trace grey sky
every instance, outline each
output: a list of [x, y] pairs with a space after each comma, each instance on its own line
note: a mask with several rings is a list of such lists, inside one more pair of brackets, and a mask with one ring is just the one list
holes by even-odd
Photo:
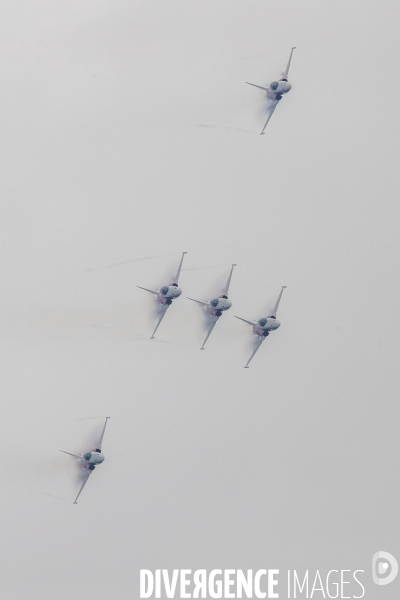
[[[0, 226], [3, 288], [0, 316], [3, 409], [0, 430], [2, 496], [0, 597], [9, 600], [137, 600], [140, 568], [366, 569], [367, 600], [393, 600], [399, 596], [400, 582], [376, 590], [369, 578], [373, 552], [386, 549], [400, 559], [398, 459], [399, 309], [398, 253], [399, 185], [399, 8], [397, 2], [175, 1], [17, 1], [3, 4], [0, 24], [2, 207]], [[76, 507], [72, 503], [76, 489], [70, 459], [57, 451], [79, 449], [100, 421], [74, 420], [111, 415], [104, 442], [105, 463], [94, 472]], [[206, 300], [220, 291], [232, 262], [238, 263], [231, 285], [232, 308], [219, 322], [203, 353], [199, 349], [204, 337], [201, 308], [183, 298], [187, 295]], [[156, 321], [150, 295], [134, 286], [161, 286], [175, 272], [182, 251], [188, 251], [181, 278], [183, 296], [172, 305], [153, 342], [148, 339]], [[282, 284], [288, 286], [278, 312], [283, 326], [266, 340], [247, 371], [242, 369], [251, 351], [252, 330], [232, 317], [257, 318], [274, 302]], [[292, 92], [281, 101], [263, 137], [258, 136], [265, 119], [262, 93], [243, 82], [268, 83], [280, 75], [295, 44], [291, 72]], [[109, 269], [106, 265], [155, 256]]]

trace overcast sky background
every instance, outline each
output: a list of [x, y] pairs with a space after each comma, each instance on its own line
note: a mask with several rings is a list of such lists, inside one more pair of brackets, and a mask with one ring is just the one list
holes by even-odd
[[[0, 428], [2, 498], [0, 597], [9, 600], [127, 600], [139, 598], [139, 568], [364, 569], [367, 600], [393, 600], [399, 597], [400, 581], [378, 588], [371, 583], [370, 566], [373, 553], [382, 549], [400, 558], [399, 521], [399, 232], [399, 7], [397, 2], [347, 1], [79, 1], [18, 0], [1, 3], [0, 39], [1, 179], [2, 213], [0, 228], [3, 285], [0, 305], [2, 418]], [[78, 488], [73, 478], [73, 460], [59, 452], [91, 449], [91, 434], [110, 415], [104, 442], [105, 463], [94, 472], [76, 507], [72, 503]], [[154, 340], [149, 340], [156, 319], [152, 296], [134, 286], [163, 286], [175, 271], [182, 251], [188, 251], [181, 277], [183, 296], [172, 305]], [[207, 300], [220, 293], [232, 262], [238, 263], [231, 286], [232, 309], [221, 318], [203, 352], [199, 351], [204, 335], [202, 309], [184, 296]], [[279, 310], [282, 327], [267, 339], [247, 370], [243, 370], [253, 343], [252, 330], [232, 315], [255, 319], [265, 315], [283, 285], [287, 285]], [[264, 136], [258, 135], [265, 121], [264, 94], [244, 81], [264, 85], [281, 76], [292, 46], [297, 46], [289, 75], [293, 88], [276, 110]]]

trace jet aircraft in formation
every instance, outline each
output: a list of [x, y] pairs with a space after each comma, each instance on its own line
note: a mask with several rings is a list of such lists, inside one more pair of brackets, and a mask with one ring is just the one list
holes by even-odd
[[102, 452], [102, 444], [107, 422], [110, 417], [106, 417], [104, 425], [97, 444], [93, 450], [86, 452], [82, 455], [78, 455], [61, 450], [60, 451], [73, 457], [80, 460], [80, 464], [81, 472], [83, 479], [80, 489], [73, 503], [77, 505], [78, 498], [82, 491], [95, 467], [103, 462], [105, 458]]
[[156, 295], [158, 303], [162, 306], [161, 314], [151, 337], [153, 339], [158, 328], [165, 315], [167, 310], [172, 303], [173, 300], [177, 298], [182, 294], [182, 290], [178, 284], [184, 258], [184, 256], [188, 253], [183, 251], [176, 275], [173, 280], [171, 284], [163, 286], [158, 290], [153, 290], [140, 286], [136, 286], [139, 288], [149, 292]]
[[[273, 309], [267, 317], [263, 317], [256, 321], [250, 321], [234, 315], [237, 318], [252, 326], [253, 334], [257, 336], [253, 351], [244, 368], [249, 368], [249, 364], [270, 332], [280, 328], [280, 322], [276, 317], [283, 290], [288, 286], [283, 286]], [[103, 462], [105, 458], [102, 452], [102, 444], [107, 423], [110, 417], [106, 417], [105, 422], [99, 440], [94, 449], [79, 455], [61, 450], [62, 452], [71, 456], [80, 461], [81, 472], [83, 479], [81, 486], [73, 503], [77, 504], [80, 495], [95, 467]], [[288, 80], [288, 76], [294, 48], [292, 47], [287, 66], [280, 80], [272, 82], [267, 88], [249, 82], [245, 82], [264, 91], [268, 101], [268, 117], [260, 135], [265, 134], [265, 129], [283, 95], [288, 93], [292, 87]], [[140, 286], [136, 286], [155, 295], [162, 309], [161, 314], [151, 337], [152, 340], [171, 303], [182, 294], [182, 290], [179, 286], [179, 280], [185, 253], [183, 251], [176, 275], [170, 284], [164, 286], [157, 290], [153, 290]], [[208, 339], [222, 314], [231, 308], [232, 302], [227, 298], [234, 268], [237, 264], [233, 264], [226, 284], [222, 294], [206, 302], [191, 298], [187, 298], [205, 307], [212, 320], [211, 326], [201, 347], [202, 351]]]
[[[232, 303], [228, 296], [234, 268], [237, 264], [232, 264], [228, 279], [221, 295], [212, 299], [207, 302], [188, 297], [186, 298], [203, 306], [208, 314], [211, 318], [211, 323], [205, 339], [200, 349], [204, 351], [206, 343], [219, 319], [223, 313], [231, 308]], [[262, 318], [257, 321], [250, 321], [234, 315], [237, 318], [249, 324], [253, 327], [253, 332], [257, 337], [254, 350], [244, 368], [248, 368], [250, 362], [269, 333], [280, 327], [280, 322], [276, 318], [278, 308], [284, 289], [288, 286], [283, 286], [274, 307], [267, 317]], [[182, 294], [182, 290], [178, 285], [179, 278], [182, 267], [182, 263], [186, 252], [183, 252], [176, 276], [171, 284], [162, 288], [158, 291], [136, 286], [157, 295], [157, 300], [161, 305], [166, 307], [162, 313], [150, 339], [154, 339], [157, 330], [164, 316], [166, 310], [173, 300]]]
[[234, 315], [236, 318], [241, 320], [253, 327], [253, 334], [257, 336], [257, 338], [254, 349], [248, 361], [245, 366], [245, 368], [249, 368], [249, 364], [252, 359], [260, 347], [262, 343], [270, 333], [280, 327], [280, 322], [276, 318], [278, 308], [284, 289], [288, 286], [283, 286], [273, 309], [267, 317], [263, 317], [256, 321], [250, 321]]
[[224, 311], [228, 310], [232, 306], [232, 302], [228, 298], [228, 293], [234, 268], [237, 264], [232, 264], [231, 270], [225, 287], [221, 296], [217, 297], [213, 299], [208, 302], [199, 301], [192, 298], [188, 298], [188, 299], [196, 302], [206, 307], [207, 312], [211, 315], [212, 319], [211, 326], [203, 343], [201, 350], [205, 349], [205, 345], [209, 337], [217, 322], [221, 316]]
[[263, 87], [249, 82], [245, 82], [248, 84], [258, 88], [264, 91], [266, 95], [268, 103], [267, 107], [268, 115], [264, 126], [260, 134], [261, 135], [265, 134], [265, 129], [283, 95], [288, 93], [292, 87], [288, 80], [288, 76], [293, 53], [295, 47], [292, 47], [289, 59], [285, 70], [282, 74], [282, 78], [278, 81], [274, 81], [267, 87]]

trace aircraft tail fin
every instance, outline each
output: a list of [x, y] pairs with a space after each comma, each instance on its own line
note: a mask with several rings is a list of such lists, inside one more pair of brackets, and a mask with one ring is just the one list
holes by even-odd
[[257, 85], [249, 82], [245, 82], [246, 84], [251, 85], [260, 89], [266, 92], [268, 92], [268, 88], [267, 88], [260, 86]]
[[157, 295], [158, 293], [159, 292], [146, 288], [145, 288], [141, 286], [135, 286], [137, 287], [144, 290]]
[[200, 301], [189, 297], [186, 298], [188, 299], [195, 302], [200, 304], [204, 306], [207, 306], [207, 303], [205, 302]]
[[252, 326], [256, 325], [257, 322], [255, 321], [250, 321], [242, 318], [235, 315], [234, 316], [234, 317], [239, 319], [240, 320], [241, 320], [246, 323]]
[[82, 456], [78, 455], [68, 452], [61, 450], [59, 451], [62, 452], [74, 457], [75, 458], [76, 458], [80, 459], [81, 457]]

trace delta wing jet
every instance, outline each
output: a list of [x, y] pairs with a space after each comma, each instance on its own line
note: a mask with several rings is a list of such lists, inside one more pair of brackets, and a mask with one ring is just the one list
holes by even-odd
[[268, 111], [268, 116], [260, 135], [263, 135], [266, 127], [283, 95], [288, 93], [292, 87], [288, 80], [288, 75], [292, 58], [292, 55], [295, 47], [292, 47], [290, 55], [286, 69], [284, 73], [282, 73], [282, 78], [278, 81], [274, 81], [266, 88], [246, 81], [246, 83], [265, 91], [268, 103], [267, 109]]
[[102, 453], [102, 444], [107, 422], [110, 417], [106, 417], [106, 418], [100, 437], [95, 449], [92, 450], [81, 455], [74, 454], [61, 450], [60, 451], [73, 457], [79, 459], [82, 472], [82, 483], [78, 493], [73, 503], [77, 505], [78, 498], [87, 482], [91, 474], [97, 465], [101, 464], [105, 459], [104, 455]]
[[178, 268], [176, 275], [173, 280], [170, 284], [162, 287], [158, 290], [153, 290], [140, 286], [136, 286], [139, 288], [149, 292], [157, 296], [157, 300], [161, 306], [161, 314], [151, 337], [154, 340], [155, 334], [165, 315], [167, 310], [172, 303], [173, 300], [177, 298], [182, 294], [182, 290], [178, 285], [184, 257], [188, 252], [183, 252]]
[[249, 368], [249, 364], [263, 342], [270, 333], [270, 332], [279, 328], [281, 324], [276, 318], [278, 308], [284, 289], [288, 286], [282, 286], [282, 288], [272, 312], [266, 317], [261, 318], [257, 321], [250, 321], [234, 315], [237, 318], [252, 326], [253, 328], [253, 334], [257, 336], [257, 339], [255, 343], [254, 349], [245, 367], [245, 368]]
[[208, 339], [217, 322], [221, 316], [223, 312], [227, 310], [232, 307], [232, 302], [228, 298], [228, 293], [234, 268], [237, 264], [232, 264], [231, 270], [225, 287], [221, 296], [217, 297], [213, 299], [208, 302], [204, 302], [190, 298], [187, 299], [197, 302], [205, 307], [209, 315], [211, 315], [212, 321], [211, 326], [203, 343], [201, 350], [203, 350]]

